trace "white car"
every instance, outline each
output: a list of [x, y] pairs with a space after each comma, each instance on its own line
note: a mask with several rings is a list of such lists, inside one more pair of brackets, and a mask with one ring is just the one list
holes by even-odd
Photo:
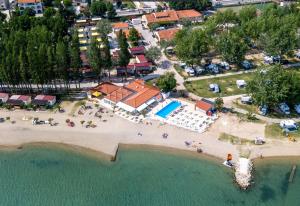
[[295, 111], [299, 114], [300, 114], [300, 104], [296, 104], [294, 107]]
[[195, 72], [193, 68], [191, 67], [187, 67], [189, 66], [185, 67], [185, 72], [190, 76], [195, 76]]
[[253, 100], [252, 100], [251, 96], [242, 96], [241, 98], [241, 102], [244, 104], [252, 104]]
[[280, 127], [289, 131], [293, 131], [298, 129], [298, 126], [294, 120], [282, 120], [280, 123]]
[[286, 115], [289, 115], [290, 114], [290, 110], [289, 106], [285, 103], [280, 103], [279, 106], [280, 111]]
[[220, 91], [219, 85], [217, 84], [210, 84], [209, 86], [209, 90], [213, 92], [214, 93], [219, 93]]

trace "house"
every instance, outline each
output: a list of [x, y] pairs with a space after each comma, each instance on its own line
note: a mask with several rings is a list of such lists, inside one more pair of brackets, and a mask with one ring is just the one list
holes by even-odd
[[129, 48], [129, 50], [132, 56], [133, 55], [138, 55], [145, 54], [145, 47], [143, 46], [138, 46], [140, 47], [135, 47]]
[[43, 8], [41, 0], [18, 0], [17, 3], [20, 10], [20, 11], [24, 11], [26, 8], [30, 8], [37, 14], [42, 14], [43, 12]]
[[195, 110], [197, 110], [203, 112], [207, 115], [211, 116], [215, 110], [215, 106], [214, 102], [211, 101], [203, 98], [201, 100], [196, 102], [195, 106]]
[[18, 106], [29, 105], [31, 102], [31, 98], [30, 96], [22, 95], [13, 95], [8, 99], [7, 103], [14, 106]]
[[6, 103], [9, 98], [9, 95], [6, 93], [0, 93], [0, 105], [2, 103]]
[[191, 9], [192, 10], [181, 10], [177, 11], [173, 10], [167, 10], [165, 11], [148, 14], [142, 16], [142, 20], [145, 22], [148, 27], [156, 23], [161, 24], [174, 24], [179, 22], [184, 19], [189, 20], [193, 22], [198, 22], [202, 21], [202, 14], [195, 10]]
[[172, 29], [162, 30], [155, 32], [155, 34], [159, 42], [164, 41], [171, 41], [173, 38], [174, 40], [174, 38], [176, 34], [180, 29], [178, 28], [170, 28]]
[[117, 75], [119, 76], [126, 75], [126, 68], [127, 70], [127, 75], [135, 75], [136, 73], [139, 74], [147, 74], [153, 71], [153, 65], [149, 62], [144, 62], [140, 63], [134, 62], [136, 63], [132, 63], [128, 64], [127, 68], [122, 67], [118, 67], [117, 70]]
[[56, 96], [44, 95], [37, 95], [32, 102], [34, 105], [41, 106], [53, 106], [56, 102]]
[[124, 22], [119, 22], [112, 24], [113, 31], [116, 32], [114, 33], [121, 31], [119, 30], [124, 30], [122, 31], [130, 29], [129, 28], [129, 24]]
[[91, 89], [89, 93], [90, 93], [89, 98], [94, 97], [98, 97], [102, 95], [107, 95], [113, 92], [118, 89], [119, 89], [119, 86], [117, 86], [109, 82], [104, 82]]
[[139, 79], [132, 82], [127, 85], [121, 86], [117, 86], [110, 83], [104, 83], [99, 87], [101, 91], [108, 92], [104, 98], [103, 97], [103, 102], [108, 105], [113, 107], [116, 106], [125, 110], [133, 114], [138, 114], [148, 107], [154, 103], [162, 100], [162, 96], [158, 88], [152, 86], [146, 85], [144, 80]]
[[144, 56], [146, 55], [140, 54], [142, 55], [137, 55], [136, 58], [136, 62], [139, 63], [143, 63], [148, 62], [148, 59]]

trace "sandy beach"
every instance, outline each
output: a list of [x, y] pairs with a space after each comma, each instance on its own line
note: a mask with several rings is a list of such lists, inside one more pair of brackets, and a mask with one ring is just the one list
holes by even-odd
[[[257, 136], [264, 136], [264, 124], [253, 123], [249, 122], [239, 122], [238, 118], [232, 115], [222, 114], [216, 122], [205, 132], [201, 134], [197, 133], [173, 126], [167, 125], [163, 125], [159, 121], [147, 120], [148, 124], [143, 123], [137, 124], [124, 119], [116, 115], [111, 111], [107, 110], [103, 115], [102, 119], [97, 118], [92, 115], [74, 116], [69, 115], [68, 110], [64, 113], [52, 112], [48, 111], [38, 112], [19, 110], [14, 111], [0, 110], [0, 117], [4, 118], [9, 116], [10, 120], [0, 124], [0, 145], [4, 147], [18, 147], [25, 144], [36, 143], [54, 143], [70, 145], [91, 150], [96, 152], [100, 152], [113, 158], [116, 154], [119, 144], [136, 145], [150, 145], [197, 152], [197, 148], [201, 148], [204, 154], [210, 155], [218, 158], [225, 159], [228, 153], [232, 153], [234, 160], [243, 154], [247, 154], [249, 158], [257, 158], [263, 155], [264, 157], [281, 156], [300, 156], [299, 143], [293, 143], [286, 140], [267, 139], [266, 144], [261, 146], [253, 145], [236, 145], [218, 140], [220, 134], [224, 133], [252, 140]], [[26, 121], [22, 120], [24, 116], [28, 118], [38, 117], [41, 120], [47, 120], [52, 117], [58, 124], [57, 126], [43, 125], [32, 125], [31, 119]], [[98, 126], [95, 128], [86, 128], [81, 125], [81, 120], [92, 121]], [[69, 119], [75, 123], [75, 127], [68, 127], [65, 119]], [[186, 146], [185, 141], [193, 142], [191, 146]], [[167, 139], [162, 137], [162, 133], [168, 133]], [[10, 121], [16, 121], [13, 125]]]

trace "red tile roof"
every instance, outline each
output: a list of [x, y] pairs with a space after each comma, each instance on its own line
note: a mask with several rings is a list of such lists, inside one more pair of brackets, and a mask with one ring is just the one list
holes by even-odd
[[122, 87], [118, 87], [118, 89], [108, 94], [107, 94], [106, 98], [115, 103], [122, 102], [132, 107], [137, 108], [151, 99], [160, 95], [160, 92], [158, 88], [146, 85], [144, 81], [145, 80], [140, 79], [132, 82], [127, 85]]
[[38, 95], [33, 99], [37, 100], [52, 101], [53, 100], [57, 98], [55, 96], [45, 95]]
[[112, 93], [114, 91], [118, 90], [120, 87], [113, 84], [109, 82], [106, 82], [102, 83], [92, 89], [92, 91], [97, 91], [106, 95]]
[[177, 21], [181, 19], [188, 18], [192, 18], [201, 17], [202, 15], [202, 14], [195, 10], [191, 9], [192, 10], [181, 10], [177, 11], [173, 10], [169, 10], [161, 12], [153, 13], [145, 15], [145, 16], [147, 20], [148, 24], [162, 22], [172, 22]]
[[124, 22], [119, 22], [115, 23], [112, 25], [113, 29], [128, 29], [129, 28], [129, 24]]
[[19, 100], [23, 101], [27, 101], [31, 99], [31, 97], [29, 96], [24, 95], [20, 95], [18, 99]]
[[144, 46], [141, 46], [137, 47], [133, 47], [129, 49], [131, 52], [141, 51], [145, 51], [145, 47]]
[[177, 15], [178, 15], [179, 19], [188, 18], [195, 18], [200, 17], [203, 15], [197, 11], [192, 9], [193, 10], [182, 10], [176, 11]]
[[145, 15], [145, 16], [147, 20], [148, 24], [162, 22], [167, 22], [178, 21], [179, 19], [175, 10], [168, 10], [163, 12], [159, 12], [148, 14]]
[[136, 80], [127, 85], [126, 88], [128, 88], [135, 91], [136, 93], [133, 95], [125, 99], [124, 103], [132, 107], [137, 108], [151, 99], [155, 97], [160, 94], [160, 90], [155, 87], [149, 86], [145, 84], [144, 80], [139, 79], [141, 80]]
[[5, 98], [9, 96], [7, 93], [0, 93], [0, 98]]
[[214, 105], [213, 104], [208, 102], [208, 101], [201, 100], [196, 102], [196, 107], [197, 107], [202, 110], [206, 111], [206, 112], [212, 109]]
[[106, 96], [106, 98], [113, 102], [117, 103], [127, 97], [133, 93], [133, 92], [123, 87], [120, 87], [120, 88], [112, 92]]
[[138, 63], [143, 63], [148, 62], [147, 57], [146, 59], [145, 55], [137, 55], [136, 57], [138, 61]]
[[16, 2], [21, 3], [38, 3], [42, 1], [38, 0], [19, 0]]
[[173, 39], [174, 38], [176, 34], [180, 29], [176, 28], [171, 28], [173, 29], [162, 30], [157, 32], [158, 37], [159, 35], [159, 40], [162, 41], [162, 40], [169, 41]]
[[136, 63], [130, 64], [126, 67], [129, 69], [131, 69], [135, 67], [150, 67], [152, 64], [149, 62], [144, 62], [140, 63]]

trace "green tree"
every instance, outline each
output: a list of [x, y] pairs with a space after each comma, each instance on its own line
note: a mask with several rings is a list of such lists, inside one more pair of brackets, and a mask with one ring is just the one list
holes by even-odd
[[101, 19], [97, 24], [97, 29], [100, 34], [101, 38], [103, 38], [107, 36], [108, 34], [112, 32], [112, 28], [111, 23], [109, 20], [105, 19]]
[[300, 80], [299, 76], [294, 72], [286, 70], [279, 65], [275, 65], [259, 70], [255, 73], [254, 78], [248, 83], [246, 88], [249, 95], [251, 95], [256, 105], [266, 105], [271, 108], [275, 108], [280, 102], [285, 102], [292, 103], [298, 99], [299, 101], [299, 95], [300, 89], [299, 84]]
[[203, 56], [207, 53], [209, 49], [208, 44], [208, 40], [209, 38], [206, 32], [202, 30], [184, 30], [179, 32], [178, 32], [175, 39], [176, 45], [175, 50], [177, 55], [181, 60], [185, 61], [193, 66], [193, 65], [197, 64], [201, 64], [201, 60]]
[[[70, 65], [71, 67], [74, 71], [76, 79], [79, 79], [79, 69], [81, 68], [82, 62], [80, 55], [80, 46], [78, 34], [77, 30], [74, 30], [72, 35], [72, 39], [70, 43]], [[79, 86], [80, 88], [80, 83], [78, 80]]]
[[235, 32], [232, 32], [228, 33], [223, 33], [218, 39], [216, 43], [217, 51], [221, 54], [223, 59], [228, 62], [237, 64], [241, 63], [244, 59], [247, 49], [248, 48], [243, 38], [242, 38]]
[[113, 64], [110, 51], [110, 47], [109, 43], [108, 38], [106, 35], [102, 40], [103, 46], [102, 50], [103, 58], [103, 65], [104, 69], [106, 69], [107, 70], [109, 75], [109, 80], [110, 78], [110, 72], [112, 68], [112, 64]]
[[69, 64], [69, 57], [68, 48], [66, 44], [63, 40], [59, 40], [56, 46], [56, 61], [57, 71], [59, 75], [59, 77], [65, 80], [66, 87], [68, 87], [68, 83], [69, 78], [68, 74]]
[[91, 4], [90, 8], [92, 15], [97, 16], [104, 16], [104, 15], [107, 10], [105, 2], [102, 0], [94, 0]]
[[224, 102], [222, 98], [220, 97], [219, 97], [215, 99], [215, 106], [218, 111], [222, 111], [224, 104]]
[[112, 3], [111, 2], [107, 2], [106, 6], [107, 8], [107, 18], [111, 19], [116, 17], [117, 14], [115, 9]]
[[140, 36], [138, 31], [134, 28], [130, 28], [129, 33], [129, 35], [128, 40], [134, 45], [132, 46], [137, 46], [138, 44], [139, 39], [140, 41]]
[[199, 11], [205, 10], [207, 8], [211, 6], [211, 2], [207, 0], [173, 0], [169, 2], [169, 6], [173, 9], [178, 10], [191, 9], [195, 9]]
[[97, 75], [98, 83], [99, 83], [101, 78], [102, 72], [103, 63], [101, 53], [99, 42], [94, 38], [92, 38], [91, 43], [88, 50], [88, 57], [90, 65], [93, 70]]
[[123, 31], [122, 30], [119, 32], [118, 39], [118, 43], [120, 48], [119, 57], [119, 66], [120, 66], [125, 68], [125, 72], [126, 78], [128, 75], [127, 70], [127, 66], [130, 60], [130, 54], [128, 50], [129, 45], [128, 44], [127, 39]]
[[177, 83], [175, 77], [174, 73], [168, 72], [163, 75], [162, 75], [157, 79], [157, 83], [156, 83], [159, 88], [164, 92], [166, 92], [166, 93], [171, 91], [175, 88]]
[[256, 18], [257, 16], [257, 10], [255, 6], [247, 6], [245, 7], [244, 7], [239, 11], [238, 18], [241, 22], [243, 25], [243, 23], [251, 21], [251, 20]]
[[154, 62], [160, 58], [162, 54], [160, 49], [157, 47], [151, 47], [145, 52], [145, 56], [150, 60], [153, 62]]

